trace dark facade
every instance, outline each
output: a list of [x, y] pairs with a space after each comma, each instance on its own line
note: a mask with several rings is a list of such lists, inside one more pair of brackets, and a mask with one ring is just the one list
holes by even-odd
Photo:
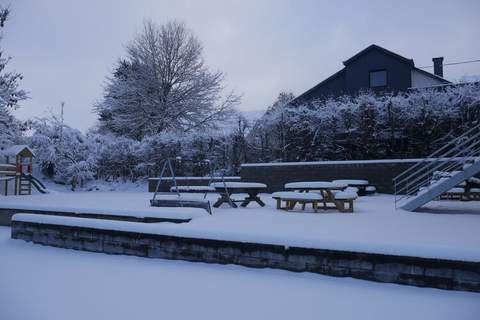
[[[412, 59], [408, 59], [376, 45], [371, 45], [344, 62], [344, 68], [318, 84], [296, 98], [293, 103], [302, 103], [310, 100], [322, 98], [337, 97], [343, 95], [352, 95], [362, 90], [371, 90], [379, 92], [398, 92], [405, 91], [410, 88], [449, 84], [450, 82], [442, 78], [443, 74], [435, 75], [420, 69], [416, 68]], [[438, 64], [442, 62], [444, 58], [433, 58], [436, 66], [435, 71], [440, 70]]]

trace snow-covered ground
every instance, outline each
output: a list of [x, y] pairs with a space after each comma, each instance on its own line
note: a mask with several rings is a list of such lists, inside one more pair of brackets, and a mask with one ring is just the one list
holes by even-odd
[[480, 294], [377, 283], [346, 278], [337, 278], [308, 273], [297, 273], [268, 269], [253, 269], [235, 266], [215, 265], [124, 256], [116, 256], [47, 247], [10, 239], [10, 228], [0, 226], [0, 319], [11, 320], [34, 319], [38, 320], [135, 319], [278, 319], [388, 319], [435, 320], [450, 319], [475, 320], [480, 318]]
[[[304, 212], [300, 211], [288, 212], [275, 209], [275, 204], [270, 195], [264, 194], [261, 198], [268, 204], [263, 208], [254, 202], [246, 208], [233, 209], [225, 205], [213, 211], [213, 217], [205, 213], [195, 216], [190, 223], [179, 224], [165, 223], [153, 224], [85, 219], [80, 219], [82, 225], [87, 226], [191, 237], [276, 244], [290, 246], [357, 251], [377, 253], [475, 261], [480, 261], [480, 223], [479, 202], [440, 201], [429, 204], [427, 208], [428, 212], [415, 212], [395, 211], [393, 204], [393, 197], [389, 195], [380, 195], [361, 197], [355, 201], [355, 213], [340, 213], [334, 210], [321, 211], [315, 215], [310, 207]], [[87, 207], [106, 212], [126, 208], [141, 210], [155, 210], [160, 208], [148, 208], [148, 201], [152, 194], [136, 192], [86, 192], [84, 193], [64, 193], [2, 198], [0, 206], [5, 207], [26, 206], [35, 206], [46, 208], [50, 206], [69, 208], [83, 208]], [[209, 193], [209, 200], [215, 200], [217, 196]], [[446, 207], [457, 210], [444, 213]], [[443, 214], [435, 214], [431, 212], [440, 212]]]

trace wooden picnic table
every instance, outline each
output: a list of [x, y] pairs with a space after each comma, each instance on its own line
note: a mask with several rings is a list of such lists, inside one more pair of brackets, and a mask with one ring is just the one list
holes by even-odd
[[[285, 189], [290, 190], [296, 190], [300, 192], [318, 191], [322, 194], [323, 200], [321, 200], [324, 210], [329, 209], [336, 209], [342, 212], [343, 204], [336, 200], [335, 197], [334, 191], [342, 191], [347, 188], [347, 184], [338, 183], [325, 181], [308, 181], [304, 182], [294, 182], [285, 184]], [[333, 203], [335, 206], [328, 206], [328, 203]], [[302, 209], [304, 209], [306, 205], [302, 204]]]
[[334, 180], [332, 181], [333, 183], [344, 184], [348, 186], [349, 187], [354, 187], [358, 189], [358, 195], [362, 196], [366, 195], [366, 189], [369, 185], [369, 181], [368, 180], [354, 179], [340, 179], [338, 180]]
[[[241, 207], [246, 207], [249, 203], [253, 201], [257, 202], [261, 207], [265, 206], [265, 203], [259, 198], [258, 194], [266, 189], [267, 187], [264, 183], [241, 182], [216, 182], [211, 184], [216, 190], [220, 195], [219, 199], [215, 203], [213, 206], [216, 208], [220, 207], [224, 203], [228, 203], [232, 208], [237, 208], [236, 202], [241, 202]], [[249, 195], [241, 200], [236, 200], [230, 197], [232, 194], [246, 193]]]

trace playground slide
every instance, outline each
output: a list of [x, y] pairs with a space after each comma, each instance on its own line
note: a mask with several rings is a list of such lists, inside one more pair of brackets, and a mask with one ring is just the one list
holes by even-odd
[[43, 194], [48, 193], [48, 191], [43, 183], [39, 180], [30, 174], [22, 174], [22, 178], [23, 177], [29, 181], [39, 192]]

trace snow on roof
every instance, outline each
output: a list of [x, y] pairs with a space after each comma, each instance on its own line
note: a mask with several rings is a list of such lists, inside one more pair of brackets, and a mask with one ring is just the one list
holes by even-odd
[[6, 156], [15, 156], [25, 149], [27, 149], [33, 156], [34, 154], [34, 153], [32, 149], [29, 146], [25, 145], [14, 145], [1, 151], [0, 152], [1, 155]]

